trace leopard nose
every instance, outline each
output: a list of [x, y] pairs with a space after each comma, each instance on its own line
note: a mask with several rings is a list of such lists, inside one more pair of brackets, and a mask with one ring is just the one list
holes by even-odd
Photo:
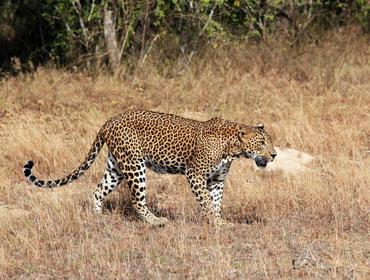
[[274, 153], [272, 154], [271, 155], [273, 159], [276, 157], [277, 153]]

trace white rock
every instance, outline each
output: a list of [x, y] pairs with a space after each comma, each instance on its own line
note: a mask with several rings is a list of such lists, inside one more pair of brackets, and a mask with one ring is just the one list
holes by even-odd
[[[294, 173], [303, 171], [305, 169], [305, 165], [310, 162], [314, 159], [314, 157], [304, 152], [289, 148], [279, 148], [275, 147], [276, 151], [277, 151], [277, 155], [274, 161], [268, 163], [265, 169], [267, 171], [281, 170], [287, 173]], [[255, 164], [254, 166], [255, 169], [259, 169]]]

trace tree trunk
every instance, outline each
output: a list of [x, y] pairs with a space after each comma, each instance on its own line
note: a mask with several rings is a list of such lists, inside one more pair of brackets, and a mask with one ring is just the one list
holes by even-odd
[[104, 31], [105, 41], [111, 65], [114, 70], [119, 66], [120, 62], [120, 56], [118, 48], [116, 36], [115, 25], [113, 21], [113, 15], [112, 17], [113, 12], [109, 8], [105, 8], [104, 11]]

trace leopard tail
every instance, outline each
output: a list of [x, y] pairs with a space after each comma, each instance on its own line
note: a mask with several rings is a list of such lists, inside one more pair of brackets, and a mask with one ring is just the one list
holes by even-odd
[[51, 188], [63, 186], [68, 184], [77, 179], [85, 173], [90, 167], [93, 163], [97, 157], [101, 149], [104, 144], [104, 140], [101, 132], [99, 132], [94, 141], [86, 158], [81, 165], [70, 174], [62, 178], [55, 180], [45, 181], [40, 179], [33, 174], [32, 169], [34, 165], [34, 161], [27, 161], [24, 166], [23, 171], [24, 176], [32, 183], [37, 186], [43, 188]]

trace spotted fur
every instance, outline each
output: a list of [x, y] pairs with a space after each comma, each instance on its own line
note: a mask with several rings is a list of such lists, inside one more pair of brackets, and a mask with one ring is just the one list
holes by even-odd
[[93, 163], [105, 142], [109, 150], [106, 170], [94, 193], [96, 211], [101, 213], [104, 198], [118, 186], [124, 179], [127, 183], [131, 193], [133, 206], [143, 220], [153, 225], [163, 225], [167, 219], [155, 216], [146, 206], [146, 169], [149, 168], [159, 173], [183, 174], [187, 177], [192, 191], [201, 208], [201, 213], [216, 224], [224, 224], [220, 214], [225, 179], [234, 159], [243, 156], [254, 159], [258, 167], [263, 167], [276, 156], [270, 137], [265, 131], [263, 125], [249, 126], [217, 118], [202, 122], [173, 115], [146, 111], [131, 111], [113, 117], [105, 123], [99, 132], [85, 160], [79, 167], [66, 177], [56, 180], [45, 181], [38, 178], [32, 173], [33, 161], [28, 161], [24, 166], [24, 174], [30, 182], [41, 188], [53, 188], [68, 184], [82, 176]]

